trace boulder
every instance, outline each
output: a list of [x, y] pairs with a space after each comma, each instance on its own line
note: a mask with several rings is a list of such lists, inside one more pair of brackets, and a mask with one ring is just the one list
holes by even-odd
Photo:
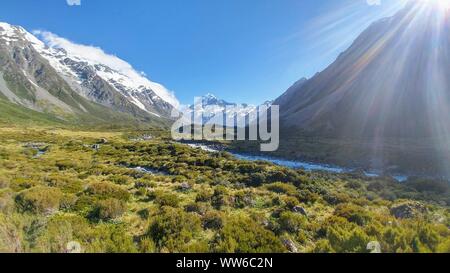
[[390, 211], [392, 215], [398, 219], [408, 219], [415, 218], [427, 212], [427, 211], [426, 207], [422, 204], [418, 202], [407, 202], [409, 203], [405, 203], [393, 206]]
[[185, 182], [181, 184], [179, 188], [180, 188], [181, 191], [188, 191], [192, 189], [192, 187], [189, 183]]
[[296, 207], [293, 207], [292, 211], [299, 214], [304, 215], [306, 217], [308, 217], [308, 215], [306, 211], [303, 207], [299, 206], [294, 206]]
[[293, 241], [289, 239], [284, 239], [283, 242], [284, 246], [287, 248], [290, 253], [297, 253], [298, 251], [298, 249]]
[[108, 142], [109, 141], [105, 138], [100, 138], [102, 139], [99, 139], [97, 143], [100, 144], [107, 144]]

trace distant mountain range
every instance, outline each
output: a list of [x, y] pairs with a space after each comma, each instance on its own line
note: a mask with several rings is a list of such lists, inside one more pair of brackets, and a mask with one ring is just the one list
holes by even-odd
[[123, 67], [122, 71], [115, 69], [92, 55], [93, 52], [78, 50], [74, 46], [66, 48], [56, 45], [48, 45], [21, 27], [0, 22], [0, 97], [9, 102], [25, 108], [52, 115], [62, 120], [78, 119], [89, 121], [108, 122], [122, 120], [155, 121], [167, 121], [173, 108], [178, 106], [176, 100], [162, 85], [152, 82], [137, 72], [125, 62], [117, 58], [113, 60]]
[[[195, 109], [195, 105], [191, 105], [184, 111], [185, 115], [190, 116], [195, 123], [200, 123], [205, 124], [209, 122], [211, 123], [213, 122], [217, 124], [225, 124], [226, 121], [229, 120], [228, 124], [232, 124], [235, 120], [235, 118], [239, 119], [244, 120], [248, 117], [250, 113], [253, 113], [258, 110], [258, 106], [246, 104], [247, 103], [234, 103], [228, 102], [222, 99], [217, 98], [214, 94], [209, 93], [201, 97], [200, 97], [202, 109]], [[267, 101], [261, 105], [269, 106], [272, 104], [272, 101]]]

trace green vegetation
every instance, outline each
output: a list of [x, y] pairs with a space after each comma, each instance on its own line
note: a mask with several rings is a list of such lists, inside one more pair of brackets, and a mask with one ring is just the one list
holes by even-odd
[[[318, 136], [302, 130], [288, 128], [280, 128], [280, 145], [278, 151], [267, 153], [262, 153], [262, 155], [312, 162], [319, 162], [352, 168], [360, 168], [364, 169], [379, 168], [388, 169], [390, 172], [424, 176], [448, 176], [448, 170], [442, 162], [448, 162], [450, 159], [450, 150], [448, 144], [447, 139], [431, 138], [416, 138], [412, 136], [409, 138], [399, 138], [397, 137], [381, 139], [361, 138], [351, 138], [322, 135]], [[249, 142], [235, 141], [230, 144], [230, 148], [234, 151], [239, 152], [260, 154], [260, 143], [253, 141]]]
[[[0, 130], [0, 252], [66, 252], [70, 242], [78, 242], [83, 252], [290, 252], [370, 252], [366, 246], [373, 241], [379, 242], [383, 252], [450, 252], [449, 190], [446, 182], [416, 178], [401, 184], [389, 178], [367, 178], [357, 174], [332, 174], [289, 169], [264, 162], [239, 161], [226, 152], [212, 154], [170, 141], [162, 130], [118, 133], [111, 131], [98, 132], [65, 130], [54, 128], [31, 128], [2, 126]], [[145, 134], [153, 136], [152, 140], [142, 141], [130, 140]], [[35, 146], [43, 147], [38, 154]], [[100, 147], [92, 148], [100, 142]]]
[[1, 98], [0, 99], [0, 124], [8, 124], [15, 123], [13, 124], [34, 125], [60, 125], [64, 123], [64, 121], [53, 116], [49, 114], [37, 112], [21, 106], [19, 106]]

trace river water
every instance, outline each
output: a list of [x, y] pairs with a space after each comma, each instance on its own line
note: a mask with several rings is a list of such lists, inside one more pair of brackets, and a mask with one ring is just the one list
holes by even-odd
[[[353, 171], [352, 169], [329, 165], [317, 163], [313, 163], [293, 160], [287, 160], [278, 158], [274, 158], [265, 156], [253, 155], [249, 155], [232, 152], [227, 151], [238, 159], [252, 161], [265, 161], [273, 163], [277, 165], [295, 169], [303, 169], [307, 171], [323, 171], [333, 173], [349, 173]], [[219, 152], [219, 150], [210, 147], [206, 145], [200, 144], [186, 144], [193, 148], [198, 148], [208, 152]], [[381, 176], [381, 172], [373, 171], [367, 171], [363, 173], [368, 177], [377, 177]], [[392, 177], [399, 182], [405, 182], [409, 177], [405, 175], [393, 175]]]

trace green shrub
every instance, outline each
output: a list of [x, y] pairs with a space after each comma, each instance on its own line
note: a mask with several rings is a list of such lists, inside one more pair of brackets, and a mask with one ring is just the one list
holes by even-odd
[[157, 184], [153, 181], [147, 180], [140, 178], [142, 179], [138, 179], [135, 183], [135, 188], [139, 189], [142, 188], [153, 188], [157, 186]]
[[275, 182], [277, 183], [274, 183], [266, 185], [265, 186], [266, 189], [273, 192], [282, 194], [295, 195], [297, 194], [297, 189], [294, 185], [280, 182]]
[[38, 186], [24, 191], [20, 192], [16, 198], [16, 203], [19, 210], [34, 213], [44, 214], [52, 213], [58, 210], [60, 205], [61, 200], [63, 196], [61, 191], [59, 189], [55, 188]]
[[324, 195], [324, 200], [330, 204], [331, 205], [337, 205], [343, 203], [349, 203], [351, 199], [347, 194], [343, 193], [328, 193]]
[[357, 180], [352, 180], [346, 183], [346, 187], [351, 188], [349, 189], [359, 190], [364, 188], [364, 184], [361, 182]]
[[202, 223], [204, 228], [207, 229], [220, 230], [223, 226], [223, 217], [220, 213], [216, 212], [209, 212], [205, 214], [205, 215], [202, 219]]
[[210, 202], [213, 195], [213, 193], [205, 189], [203, 189], [198, 192], [196, 196], [196, 202]]
[[[82, 247], [81, 251], [83, 251], [89, 240], [88, 236], [91, 231], [91, 228], [86, 220], [82, 217], [75, 215], [55, 215], [49, 219], [42, 231], [38, 232], [34, 245], [31, 250], [33, 251], [49, 253], [63, 253], [67, 251], [67, 244], [72, 241], [77, 241]], [[32, 236], [30, 233], [28, 236]]]
[[247, 217], [240, 216], [238, 217], [232, 217], [231, 219], [227, 219], [223, 228], [219, 232], [217, 237], [212, 244], [213, 249], [218, 252], [225, 253], [281, 253], [287, 251], [278, 238], [270, 231], [263, 228], [251, 219]]
[[89, 235], [89, 243], [86, 247], [86, 252], [91, 253], [134, 253], [139, 251], [134, 243], [133, 238], [128, 232], [128, 227], [122, 224], [119, 225], [115, 224], [100, 224], [95, 227]]
[[372, 240], [360, 229], [356, 228], [352, 230], [345, 229], [341, 227], [336, 226], [328, 227], [327, 238], [329, 241], [330, 245], [334, 251], [332, 252], [345, 253], [366, 253], [369, 251], [367, 248], [368, 243]]
[[79, 180], [63, 174], [53, 174], [45, 178], [46, 183], [47, 182], [48, 186], [53, 187], [59, 188], [63, 191], [69, 193], [77, 193], [83, 190], [81, 181]]
[[113, 183], [120, 185], [127, 185], [131, 183], [131, 178], [127, 176], [121, 175], [113, 175], [109, 177], [109, 180]]
[[254, 196], [253, 196], [252, 192], [248, 191], [240, 191], [234, 194], [234, 207], [237, 208], [253, 207], [255, 204]]
[[348, 221], [356, 224], [362, 226], [368, 223], [369, 222], [371, 217], [368, 214], [364, 209], [358, 206], [351, 204], [341, 204], [337, 206], [335, 210], [334, 215], [347, 219]]
[[450, 185], [448, 181], [442, 180], [425, 179], [417, 178], [412, 178], [414, 179], [410, 179], [404, 184], [420, 192], [430, 192], [440, 194], [445, 194], [449, 192], [450, 190]]
[[157, 252], [157, 248], [156, 245], [152, 239], [147, 236], [144, 237], [139, 240], [139, 247], [140, 253], [155, 253]]
[[444, 241], [440, 243], [437, 249], [437, 252], [442, 253], [450, 253], [450, 237], [449, 237], [444, 240]]
[[297, 198], [289, 196], [287, 197], [282, 197], [282, 200], [288, 210], [292, 210], [292, 209], [300, 204]]
[[0, 214], [4, 214], [6, 215], [12, 213], [15, 208], [14, 199], [13, 193], [8, 191], [3, 191], [5, 192], [0, 191]]
[[76, 195], [74, 194], [63, 194], [63, 197], [61, 198], [60, 207], [61, 209], [66, 210], [71, 210], [75, 205], [78, 199]]
[[11, 180], [10, 185], [9, 187], [13, 190], [17, 192], [34, 187], [39, 185], [39, 183], [37, 181], [27, 178], [18, 177]]
[[189, 244], [193, 241], [195, 235], [201, 231], [201, 223], [200, 219], [196, 214], [188, 213], [176, 208], [164, 207], [158, 215], [153, 220], [148, 230], [148, 234], [156, 244], [159, 249], [165, 249], [169, 252], [185, 252], [189, 248]]
[[65, 170], [74, 169], [78, 168], [79, 166], [77, 162], [77, 161], [70, 159], [65, 159], [61, 160], [58, 160], [55, 164], [56, 167], [61, 171]]
[[95, 183], [91, 183], [85, 191], [87, 194], [97, 198], [103, 199], [114, 198], [125, 201], [129, 200], [130, 196], [129, 192], [125, 189], [120, 186], [111, 183], [105, 182], [93, 182]]
[[280, 231], [285, 231], [291, 233], [297, 233], [303, 228], [304, 228], [307, 221], [305, 216], [297, 214], [298, 213], [288, 212], [283, 212], [280, 214], [279, 221]]
[[298, 193], [298, 200], [303, 203], [313, 204], [314, 203], [318, 200], [320, 199], [320, 195], [314, 192], [312, 192], [308, 190], [299, 190]]
[[123, 201], [117, 199], [111, 198], [110, 199], [102, 200], [98, 201], [94, 208], [94, 209], [91, 215], [92, 218], [95, 219], [107, 221], [115, 219], [120, 217], [125, 213], [126, 209], [126, 203]]
[[210, 207], [208, 204], [199, 202], [200, 203], [195, 202], [197, 203], [191, 203], [185, 206], [185, 211], [188, 212], [192, 212], [196, 213], [200, 215], [205, 215], [206, 213], [210, 208]]
[[177, 195], [175, 194], [162, 191], [156, 191], [151, 194], [151, 195], [153, 198], [155, 203], [161, 206], [178, 207], [180, 201]]
[[217, 186], [214, 191], [214, 193], [211, 199], [211, 203], [215, 208], [220, 209], [225, 206], [229, 206], [233, 205], [234, 201], [233, 197], [229, 195], [229, 193], [228, 189], [224, 186]]
[[0, 213], [0, 253], [17, 253], [23, 251], [23, 240], [22, 236], [23, 236], [22, 232], [18, 226], [14, 224], [14, 222], [8, 217], [2, 213]]

